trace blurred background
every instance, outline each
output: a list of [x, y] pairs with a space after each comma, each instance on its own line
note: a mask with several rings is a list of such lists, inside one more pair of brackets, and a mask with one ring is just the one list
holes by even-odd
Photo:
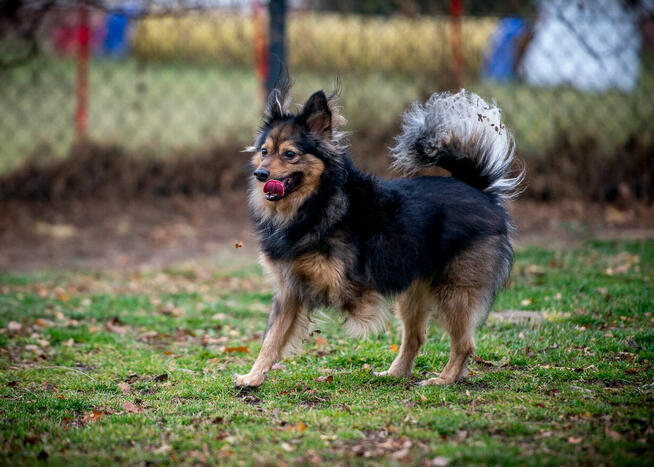
[[514, 205], [520, 241], [545, 243], [601, 235], [651, 235], [654, 196], [654, 0], [520, 0], [498, 1], [472, 0], [269, 0], [156, 0], [146, 1], [2, 0], [0, 16], [0, 269], [70, 266], [111, 267], [160, 263], [217, 253], [226, 245], [245, 244], [243, 255], [254, 254], [244, 199], [247, 156], [241, 152], [256, 133], [266, 92], [285, 69], [295, 83], [291, 94], [299, 105], [315, 89], [334, 89], [338, 78], [342, 88], [341, 101], [351, 134], [353, 158], [362, 168], [389, 177], [387, 149], [400, 129], [401, 114], [413, 100], [425, 100], [432, 92], [465, 88], [495, 101], [503, 110], [504, 122], [515, 134], [518, 156], [525, 161], [528, 173], [522, 200]]

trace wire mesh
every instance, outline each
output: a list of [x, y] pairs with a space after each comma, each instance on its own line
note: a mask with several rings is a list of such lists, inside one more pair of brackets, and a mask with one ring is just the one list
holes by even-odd
[[[298, 0], [289, 3], [286, 40], [288, 63], [297, 104], [318, 88], [332, 89], [338, 76], [342, 84], [342, 102], [358, 158], [373, 167], [386, 165], [379, 153], [397, 131], [401, 113], [411, 101], [427, 98], [430, 93], [462, 86], [497, 101], [516, 137], [518, 152], [526, 159], [550, 152], [559, 140], [592, 140], [598, 157], [612, 152], [634, 138], [652, 138], [654, 125], [654, 3], [645, 1], [596, 0], [523, 2], [463, 2], [460, 13], [453, 6], [461, 2], [331, 2]], [[48, 0], [6, 2], [0, 12], [0, 173], [31, 159], [64, 157], [79, 140], [116, 145], [131, 153], [164, 157], [194, 154], [211, 147], [247, 145], [259, 124], [265, 66], [277, 58], [263, 55], [268, 28], [265, 2], [208, 0], [130, 2], [112, 1], [85, 2]], [[81, 44], [88, 43], [89, 61], [84, 62]]]

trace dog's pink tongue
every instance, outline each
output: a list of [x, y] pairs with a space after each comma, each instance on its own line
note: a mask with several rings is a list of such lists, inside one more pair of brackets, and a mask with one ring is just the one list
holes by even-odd
[[269, 194], [273, 194], [279, 196], [284, 196], [285, 191], [284, 186], [280, 181], [276, 180], [270, 180], [265, 183], [263, 189], [264, 193]]

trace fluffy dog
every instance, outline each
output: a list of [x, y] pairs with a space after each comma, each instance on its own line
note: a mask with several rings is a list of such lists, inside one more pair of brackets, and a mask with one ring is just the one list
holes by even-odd
[[[236, 387], [260, 387], [275, 362], [303, 341], [309, 332], [311, 311], [328, 306], [345, 314], [344, 326], [350, 335], [359, 336], [382, 330], [387, 317], [386, 298], [392, 298], [403, 330], [401, 349], [388, 370], [377, 374], [409, 377], [416, 357], [425, 340], [427, 320], [432, 314], [451, 336], [450, 359], [438, 377], [427, 379], [420, 384], [450, 384], [467, 374], [466, 361], [475, 349], [473, 331], [484, 321], [497, 294], [509, 276], [512, 267], [511, 222], [505, 204], [522, 179], [522, 173], [509, 177], [514, 149], [513, 139], [500, 120], [500, 110], [471, 92], [433, 94], [425, 105], [414, 104], [405, 114], [403, 129], [392, 152], [395, 167], [408, 177], [386, 180], [359, 171], [348, 156], [341, 118], [334, 97], [319, 91], [313, 94], [297, 114], [290, 112], [287, 91], [273, 90], [268, 100], [263, 125], [254, 145], [246, 149], [253, 153], [249, 200], [250, 211], [260, 243], [261, 258], [274, 283], [275, 294], [261, 350], [249, 374], [236, 376]], [[452, 177], [411, 177], [421, 170], [435, 165], [450, 170]]]

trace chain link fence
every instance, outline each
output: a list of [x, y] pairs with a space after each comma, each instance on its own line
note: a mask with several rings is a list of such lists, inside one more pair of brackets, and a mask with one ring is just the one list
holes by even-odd
[[[651, 152], [654, 136], [654, 1], [546, 0], [535, 2], [428, 1], [374, 1], [330, 2], [318, 0], [292, 0], [288, 5], [285, 40], [288, 69], [295, 84], [292, 93], [298, 104], [317, 88], [332, 89], [339, 77], [342, 89], [341, 101], [354, 145], [355, 159], [371, 170], [382, 174], [387, 162], [384, 152], [399, 128], [400, 115], [410, 102], [427, 98], [432, 92], [463, 87], [497, 101], [531, 172], [566, 171], [565, 163], [551, 161], [556, 154], [578, 148], [584, 153], [583, 171], [616, 157], [629, 158], [632, 152], [645, 152], [646, 170], [652, 171]], [[47, 162], [67, 156], [79, 141], [115, 146], [135, 157], [175, 158], [219, 151], [242, 162], [235, 149], [249, 144], [259, 122], [266, 71], [276, 56], [266, 56], [268, 31], [267, 4], [256, 1], [203, 0], [101, 1], [13, 0], [1, 4], [0, 33], [0, 173], [9, 173], [29, 160]], [[606, 173], [594, 171], [599, 183]]]

